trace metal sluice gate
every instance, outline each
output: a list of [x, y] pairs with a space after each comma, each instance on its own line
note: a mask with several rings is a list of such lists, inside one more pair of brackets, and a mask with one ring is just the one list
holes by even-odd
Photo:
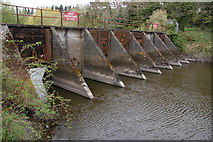
[[53, 80], [55, 85], [88, 98], [92, 99], [94, 96], [84, 79], [86, 78], [120, 87], [125, 87], [124, 83], [120, 80], [119, 75], [131, 77], [145, 80], [146, 78], [143, 72], [148, 72], [162, 74], [161, 69], [166, 69], [173, 70], [172, 66], [182, 66], [181, 62], [188, 64], [187, 56], [182, 54], [171, 41], [165, 33], [157, 32], [151, 32], [109, 29], [89, 28], [83, 28], [63, 27], [65, 28], [57, 27], [44, 26], [14, 25], [3, 25], [0, 29], [6, 29], [12, 36], [14, 40], [21, 40], [25, 42], [19, 43], [20, 42], [15, 43], [20, 52], [25, 45], [40, 43], [33, 48], [35, 49], [30, 48], [22, 52], [21, 55], [23, 58], [35, 56], [43, 60], [53, 62], [58, 62], [56, 71], [54, 71], [51, 80]]

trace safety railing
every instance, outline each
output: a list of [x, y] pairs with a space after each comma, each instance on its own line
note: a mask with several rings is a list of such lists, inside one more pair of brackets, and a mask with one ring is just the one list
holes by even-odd
[[1, 5], [2, 5], [2, 11], [0, 12], [2, 15], [2, 23], [9, 24], [17, 24], [38, 25], [48, 25], [52, 26], [71, 27], [79, 27], [100, 28], [111, 28], [132, 29], [146, 30], [153, 31], [162, 31], [166, 28], [165, 27], [164, 25], [156, 24], [151, 24], [146, 22], [133, 20], [129, 19], [113, 17], [107, 17], [100, 15], [89, 14], [83, 13], [79, 13], [72, 11], [65, 11], [53, 10], [42, 8], [36, 8], [20, 6], [12, 5], [8, 4], [0, 4]]

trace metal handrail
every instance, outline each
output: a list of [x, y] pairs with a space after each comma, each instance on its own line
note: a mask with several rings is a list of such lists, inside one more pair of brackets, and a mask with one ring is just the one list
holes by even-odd
[[[16, 15], [17, 19], [16, 24], [20, 24], [19, 17], [20, 16], [36, 17], [40, 17], [41, 19], [41, 23], [39, 24], [43, 25], [44, 24], [43, 22], [44, 18], [61, 19], [61, 20], [60, 24], [62, 28], [63, 26], [63, 12], [65, 11], [53, 10], [39, 8], [35, 8], [29, 7], [19, 6], [8, 4], [3, 4], [1, 3], [0, 5], [15, 7], [16, 9], [16, 13], [8, 13], [0, 12], [1, 14], [12, 15]], [[107, 17], [100, 15], [95, 15], [80, 13], [78, 13], [79, 15], [77, 23], [78, 27], [80, 26], [80, 22], [83, 21], [88, 21], [100, 23], [104, 23], [105, 26], [105, 23], [112, 24], [122, 25], [131, 26], [141, 27], [141, 25], [139, 24], [130, 24], [130, 22], [135, 22], [139, 23], [150, 24], [146, 22], [133, 20], [129, 19], [113, 17]], [[19, 12], [19, 8], [25, 8], [39, 10], [40, 12], [40, 16], [35, 15], [21, 14]], [[43, 15], [43, 11], [59, 12], [60, 13], [60, 17], [46, 16]], [[88, 15], [92, 17], [99, 17], [105, 20], [88, 19], [81, 19], [80, 17], [84, 15]], [[129, 23], [123, 23], [117, 22], [107, 21], [104, 19], [109, 19], [122, 20], [129, 21]], [[144, 25], [142, 26], [148, 28], [151, 26]], [[164, 27], [164, 25], [157, 24], [160, 25], [158, 26]], [[152, 31], [153, 29], [153, 27], [151, 25]], [[6, 22], [5, 24], [7, 24]]]

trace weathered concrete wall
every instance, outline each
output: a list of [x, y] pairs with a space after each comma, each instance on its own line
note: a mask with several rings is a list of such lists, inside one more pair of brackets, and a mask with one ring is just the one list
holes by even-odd
[[66, 46], [57, 33], [57, 31], [53, 28], [52, 27], [53, 38], [52, 43], [53, 41], [52, 47], [52, 51], [53, 61], [58, 62], [58, 70], [55, 71], [53, 75], [52, 79], [54, 82], [54, 84], [60, 87], [70, 91], [81, 95], [91, 99], [94, 98], [94, 97], [88, 86], [84, 80], [80, 72], [73, 62], [73, 58], [71, 54], [69, 54]]
[[85, 29], [84, 34], [83, 56], [84, 60], [84, 64], [82, 72], [83, 76], [85, 77], [99, 81], [110, 84], [115, 85], [120, 87], [124, 87], [125, 86], [121, 80], [119, 78], [112, 66], [108, 60], [105, 56], [102, 50], [100, 49], [90, 33], [87, 29]]
[[164, 43], [167, 47], [172, 53], [179, 61], [179, 62], [184, 63], [188, 63], [186, 64], [190, 63], [186, 60], [186, 55], [185, 55], [178, 50], [177, 48], [168, 37], [165, 33], [159, 33], [157, 34], [159, 37]]
[[132, 33], [138, 42], [142, 47], [144, 51], [148, 54], [155, 63], [157, 67], [165, 69], [174, 69], [169, 65], [168, 61], [156, 47], [150, 39], [150, 37], [146, 34], [143, 32], [132, 32]]
[[101, 49], [112, 65], [116, 72], [117, 73], [121, 75], [123, 75], [137, 78], [141, 78], [145, 79], [145, 77], [139, 69], [137, 65], [131, 57], [126, 51], [122, 45], [111, 31], [112, 30], [104, 29], [89, 29], [89, 31], [91, 34], [94, 40], [97, 44], [100, 49]]
[[149, 38], [154, 44], [163, 55], [167, 60], [168, 60], [169, 64], [173, 65], [182, 66], [180, 62], [175, 57], [172, 53], [167, 47], [164, 43], [159, 37], [156, 33], [147, 33], [149, 37]]
[[153, 73], [157, 73], [161, 74], [161, 72], [156, 66], [156, 65], [149, 55], [147, 54], [138, 42], [131, 32], [129, 32], [130, 37], [128, 45], [127, 51], [131, 56], [133, 59], [139, 66], [142, 71], [152, 72]]
[[109, 60], [115, 69], [117, 73], [123, 75], [137, 78], [146, 79], [146, 78], [140, 70], [138, 66], [124, 48], [122, 44], [119, 41], [113, 32], [111, 30], [110, 34], [109, 49], [108, 56], [107, 56]]
[[77, 66], [80, 71], [82, 70], [83, 66], [82, 49], [83, 51], [83, 30], [75, 29], [56, 29], [56, 30], [60, 37], [62, 41], [62, 42], [67, 48], [68, 53], [73, 57], [73, 63]]
[[32, 82], [36, 91], [38, 95], [41, 100], [47, 101], [45, 97], [48, 95], [42, 80], [45, 72], [45, 68], [31, 68], [33, 69], [29, 69], [28, 72]]

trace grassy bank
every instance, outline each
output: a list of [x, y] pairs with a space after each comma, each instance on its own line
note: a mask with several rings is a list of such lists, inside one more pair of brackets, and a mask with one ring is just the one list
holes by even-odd
[[211, 46], [211, 31], [209, 30], [201, 30], [199, 31], [187, 31], [182, 33], [184, 38], [185, 38], [186, 42], [185, 44], [186, 48], [186, 52], [193, 54], [199, 54], [205, 56], [211, 56], [212, 51]]
[[201, 57], [205, 58], [211, 57], [212, 53], [212, 47], [211, 49], [212, 40], [211, 42], [212, 35], [210, 34], [212, 34], [210, 30], [195, 30], [193, 31], [188, 31], [182, 32], [183, 38], [185, 38], [186, 42], [185, 43], [185, 52], [201, 58]]
[[167, 33], [172, 41], [180, 51], [189, 55], [194, 56], [197, 60], [202, 61], [211, 61], [212, 51], [212, 33], [210, 29], [202, 30], [199, 28], [186, 28], [186, 30], [177, 32], [169, 30]]
[[[25, 61], [21, 59], [17, 60], [13, 58], [12, 60], [9, 59], [3, 60], [2, 71], [0, 75], [0, 81], [2, 81], [2, 88], [1, 92], [2, 98], [2, 134], [0, 138], [2, 141], [25, 140], [35, 140], [48, 139], [48, 137], [44, 135], [49, 128], [54, 125], [55, 120], [59, 117], [58, 112], [61, 108], [66, 111], [68, 108], [67, 102], [68, 100], [61, 97], [55, 92], [49, 91], [47, 97], [46, 95], [46, 100], [41, 100], [36, 92], [29, 76], [27, 72], [27, 68], [38, 67], [47, 67], [46, 73], [50, 72], [56, 66], [52, 65], [45, 65], [41, 63], [33, 63], [29, 65], [25, 64]], [[48, 91], [52, 83], [44, 79], [44, 85]]]

